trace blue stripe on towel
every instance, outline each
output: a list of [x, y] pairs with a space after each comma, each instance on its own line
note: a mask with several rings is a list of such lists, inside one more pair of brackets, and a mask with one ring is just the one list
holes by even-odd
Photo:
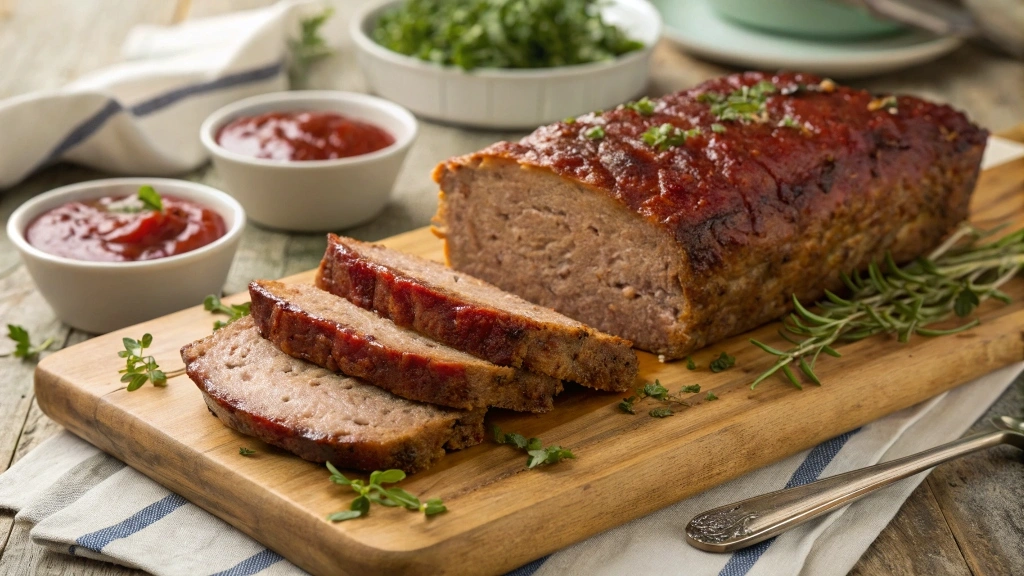
[[257, 573], [282, 560], [282, 556], [268, 549], [264, 549], [240, 562], [234, 566], [226, 570], [214, 574], [211, 576], [249, 576]]
[[[784, 488], [790, 488], [806, 484], [816, 480], [825, 468], [834, 458], [850, 438], [860, 430], [858, 429], [843, 434], [820, 444], [813, 449], [792, 475]], [[775, 538], [773, 538], [744, 549], [735, 552], [720, 572], [718, 576], [744, 576], [770, 547]]]
[[[224, 76], [215, 80], [184, 86], [146, 100], [126, 110], [134, 116], [141, 117], [154, 113], [186, 98], [220, 89], [266, 80], [275, 77], [283, 71], [285, 66], [283, 60], [273, 64]], [[93, 136], [111, 118], [125, 110], [118, 101], [111, 99], [104, 107], [78, 125], [53, 148], [49, 154], [39, 162], [32, 172], [57, 160], [71, 149]]]
[[544, 563], [551, 556], [546, 556], [541, 558], [508, 572], [505, 576], [531, 576], [539, 570]]
[[166, 516], [187, 502], [184, 498], [173, 493], [146, 507], [119, 523], [80, 537], [76, 540], [76, 545], [99, 553], [107, 545], [116, 540], [128, 537], [138, 532]]

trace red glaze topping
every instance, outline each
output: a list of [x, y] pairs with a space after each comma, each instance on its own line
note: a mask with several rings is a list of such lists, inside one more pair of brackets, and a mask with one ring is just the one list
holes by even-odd
[[[891, 182], [920, 181], [941, 158], [983, 145], [988, 134], [951, 107], [904, 96], [888, 100], [807, 74], [742, 73], [712, 80], [691, 89], [656, 99], [650, 116], [626, 107], [541, 127], [517, 143], [499, 142], [478, 153], [450, 161], [456, 165], [483, 157], [498, 157], [548, 169], [557, 174], [593, 186], [626, 204], [631, 210], [670, 229], [682, 245], [698, 248], [690, 253], [698, 266], [712, 266], [715, 251], [699, 249], [712, 237], [719, 244], [740, 244], [765, 233], [763, 221], [785, 214], [795, 222], [797, 213], [821, 209], [827, 213], [875, 177]], [[723, 119], [715, 115], [706, 93], [726, 96], [744, 86], [752, 87], [765, 80], [776, 88], [765, 99], [764, 114], [744, 121]], [[701, 132], [663, 150], [644, 142], [644, 132], [666, 123], [683, 130], [699, 128]], [[594, 134], [593, 128], [602, 127], [603, 137]]]
[[336, 159], [367, 154], [390, 146], [395, 140], [388, 132], [374, 125], [354, 120], [332, 112], [274, 112], [256, 116], [238, 118], [221, 128], [216, 137], [217, 143], [228, 150], [240, 154], [257, 158], [284, 161], [303, 161]]
[[191, 251], [215, 241], [226, 233], [226, 224], [219, 214], [196, 203], [169, 196], [162, 196], [163, 208], [161, 212], [145, 209], [135, 212], [110, 211], [120, 203], [129, 202], [131, 197], [109, 197], [83, 202], [71, 202], [46, 212], [34, 220], [26, 229], [26, 239], [33, 246], [47, 253], [76, 260], [93, 261], [136, 261], [157, 259]]

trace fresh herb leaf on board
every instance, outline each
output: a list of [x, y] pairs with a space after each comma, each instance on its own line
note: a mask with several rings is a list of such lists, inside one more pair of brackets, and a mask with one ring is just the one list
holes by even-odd
[[215, 314], [220, 313], [228, 316], [228, 320], [224, 321], [218, 320], [214, 322], [214, 331], [218, 330], [239, 319], [250, 314], [251, 303], [247, 302], [235, 305], [226, 305], [222, 303], [220, 298], [212, 294], [205, 297], [203, 304], [205, 310], [209, 311]]
[[725, 352], [721, 352], [719, 357], [711, 361], [709, 367], [712, 372], [718, 373], [728, 369], [734, 366], [736, 360], [734, 356], [732, 356]]
[[161, 369], [152, 355], [143, 355], [144, 350], [152, 345], [153, 338], [151, 334], [145, 333], [141, 339], [123, 338], [122, 341], [125, 349], [118, 352], [118, 356], [126, 359], [126, 367], [118, 372], [122, 375], [120, 381], [127, 384], [127, 391], [131, 392], [140, 388], [147, 382], [151, 382], [154, 386], [161, 387], [166, 386], [167, 379], [185, 373], [183, 369], [166, 374]]
[[566, 459], [575, 459], [575, 456], [570, 449], [566, 449], [556, 445], [545, 447], [539, 438], [527, 438], [516, 432], [504, 433], [498, 426], [494, 426], [492, 430], [495, 441], [500, 444], [509, 444], [528, 453], [527, 468], [531, 469], [541, 465], [554, 464]]
[[996, 240], [988, 240], [999, 230], [983, 231], [966, 223], [930, 254], [900, 267], [888, 253], [883, 264], [872, 263], [866, 272], [841, 276], [849, 292], [844, 298], [828, 290], [812, 310], [793, 298], [795, 310], [784, 322], [780, 334], [794, 346], [781, 350], [756, 340], [750, 342], [777, 358], [775, 363], [750, 384], [752, 388], [779, 371], [797, 388], [803, 387], [792, 368], [797, 367], [806, 379], [815, 384], [821, 383], [814, 369], [820, 355], [840, 356], [835, 344], [860, 340], [879, 334], [894, 334], [901, 343], [909, 341], [911, 335], [938, 336], [961, 332], [979, 324], [976, 318], [951, 329], [933, 329], [928, 326], [957, 317], [966, 318], [979, 305], [990, 298], [1008, 304], [1012, 299], [999, 288], [1024, 269], [1024, 228]]
[[38, 356], [40, 352], [49, 348], [54, 342], [54, 338], [50, 337], [40, 344], [36, 346], [32, 345], [29, 332], [23, 326], [12, 324], [8, 324], [8, 338], [15, 343], [15, 349], [10, 353], [4, 355], [11, 355], [16, 358], [27, 359], [32, 359]]
[[239, 450], [239, 454], [243, 456], [251, 456], [256, 454], [256, 451], [248, 448], [246, 447], [240, 447]]
[[433, 498], [421, 502], [417, 497], [398, 487], [385, 487], [384, 484], [394, 484], [405, 479], [406, 475], [402, 470], [394, 469], [372, 472], [366, 482], [359, 479], [348, 479], [334, 466], [329, 462], [325, 464], [331, 473], [330, 481], [336, 484], [350, 487], [358, 496], [350, 503], [350, 509], [328, 515], [327, 519], [333, 522], [338, 522], [368, 516], [371, 503], [375, 503], [389, 507], [403, 507], [412, 511], [421, 511], [428, 517], [448, 511], [441, 499]]

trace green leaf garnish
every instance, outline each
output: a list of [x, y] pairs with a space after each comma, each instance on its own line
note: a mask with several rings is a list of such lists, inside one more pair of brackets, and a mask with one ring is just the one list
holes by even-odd
[[735, 358], [725, 352], [722, 352], [719, 357], [712, 361], [709, 366], [711, 371], [715, 373], [721, 372], [735, 365]]
[[717, 133], [722, 133], [726, 132], [726, 128], [723, 124], [717, 123], [713, 123], [712, 125], [711, 123], [711, 128], [712, 132]]
[[693, 371], [697, 369], [697, 367], [694, 361], [691, 356], [687, 356], [686, 359], [686, 368], [691, 371]]
[[650, 116], [654, 113], [655, 107], [655, 103], [646, 96], [637, 101], [629, 102], [624, 105], [625, 108], [632, 110], [643, 116]]
[[781, 334], [794, 346], [781, 350], [754, 339], [751, 343], [777, 358], [774, 364], [753, 381], [751, 389], [773, 374], [780, 373], [796, 388], [802, 387], [793, 367], [797, 368], [806, 380], [821, 385], [815, 370], [816, 361], [822, 353], [836, 357], [841, 355], [834, 347], [837, 343], [857, 341], [879, 334], [893, 334], [898, 342], [907, 342], [912, 335], [939, 336], [961, 332], [977, 325], [979, 321], [975, 319], [950, 329], [933, 329], [928, 326], [954, 318], [968, 316], [978, 305], [991, 298], [1008, 304], [1012, 299], [999, 288], [1024, 270], [1024, 228], [996, 240], [986, 241], [1000, 229], [984, 231], [965, 223], [941, 245], [929, 254], [903, 266], [898, 266], [890, 254], [886, 254], [883, 264], [872, 262], [866, 271], [841, 276], [849, 294], [843, 297], [829, 291], [811, 310], [793, 297], [794, 312], [784, 321]]
[[652, 397], [661, 400], [667, 399], [668, 391], [664, 386], [662, 386], [659, 380], [655, 380], [655, 382], [645, 384], [642, 390], [643, 396]]
[[298, 39], [289, 39], [288, 44], [290, 52], [289, 78], [292, 89], [305, 85], [308, 75], [309, 69], [313, 63], [329, 55], [333, 52], [321, 34], [321, 28], [334, 14], [333, 8], [327, 7], [320, 14], [300, 20], [300, 35]]
[[684, 145], [687, 139], [698, 135], [702, 132], [699, 127], [683, 130], [668, 123], [664, 123], [659, 126], [652, 126], [641, 135], [642, 140], [648, 145], [658, 149], [660, 151], [665, 151], [672, 147]]
[[165, 387], [168, 379], [184, 374], [185, 370], [181, 369], [166, 375], [160, 368], [152, 355], [143, 355], [144, 350], [152, 345], [153, 338], [151, 334], [147, 333], [140, 340], [124, 337], [122, 342], [125, 349], [118, 352], [118, 356], [126, 359], [126, 367], [118, 372], [122, 374], [120, 381], [127, 384], [127, 391], [134, 391], [142, 387], [146, 382], [150, 382], [157, 387]]
[[392, 484], [405, 480], [406, 474], [402, 470], [394, 469], [372, 472], [365, 483], [358, 479], [348, 479], [329, 461], [326, 466], [331, 473], [330, 482], [348, 487], [358, 495], [350, 504], [350, 509], [328, 515], [327, 520], [334, 522], [339, 522], [367, 516], [373, 503], [391, 507], [403, 507], [409, 510], [422, 512], [428, 517], [447, 511], [442, 501], [435, 498], [422, 502], [415, 496], [400, 487], [384, 487], [385, 484]]
[[613, 60], [620, 55], [643, 48], [642, 43], [629, 39], [623, 30], [603, 20], [600, 0], [553, 0], [537, 1], [509, 0], [498, 2], [487, 0], [405, 0], [380, 14], [370, 33], [375, 42], [394, 52], [442, 65], [454, 66], [467, 70], [482, 68], [544, 68]]
[[692, 385], [688, 385], [681, 388], [680, 393], [696, 393], [700, 392], [701, 388], [700, 384], [694, 384]]
[[752, 86], [743, 86], [727, 94], [715, 92], [705, 92], [696, 97], [699, 102], [709, 104], [711, 113], [720, 121], [763, 122], [767, 120], [766, 102], [768, 97], [778, 91], [772, 82], [764, 80]]
[[240, 447], [239, 450], [239, 454], [243, 456], [251, 456], [256, 454], [256, 451], [248, 448], [246, 447]]
[[599, 140], [605, 138], [605, 132], [602, 126], [595, 126], [586, 131], [585, 134], [588, 139], [595, 140]]
[[709, 391], [705, 397], [706, 402], [707, 401], [713, 401], [718, 399], [717, 394], [716, 396], [713, 392]]
[[15, 349], [10, 353], [3, 356], [12, 355], [16, 358], [27, 359], [32, 359], [38, 356], [39, 353], [49, 348], [55, 341], [53, 337], [48, 338], [42, 343], [37, 346], [32, 345], [29, 333], [25, 328], [19, 325], [11, 324], [7, 324], [8, 332], [8, 338], [15, 343]]
[[663, 418], [675, 415], [671, 408], [667, 407], [660, 407], [652, 409], [649, 413], [649, 416], [657, 418]]
[[142, 185], [138, 191], [137, 196], [145, 208], [154, 211], [159, 212], [163, 212], [163, 205], [161, 196], [157, 193], [153, 187], [148, 185]]
[[570, 449], [565, 449], [558, 446], [543, 447], [542, 441], [538, 438], [526, 439], [523, 435], [513, 432], [504, 434], [496, 424], [492, 429], [495, 441], [500, 444], [509, 444], [528, 453], [527, 468], [531, 469], [541, 465], [557, 463], [565, 459], [575, 459], [575, 456]]
[[251, 302], [228, 306], [222, 303], [220, 298], [212, 294], [205, 297], [203, 303], [204, 309], [215, 314], [220, 313], [228, 316], [228, 320], [224, 321], [218, 320], [214, 322], [214, 331], [218, 330], [239, 319], [250, 314]]

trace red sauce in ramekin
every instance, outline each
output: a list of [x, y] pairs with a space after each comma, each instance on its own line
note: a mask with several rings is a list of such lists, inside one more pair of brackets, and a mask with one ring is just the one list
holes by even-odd
[[[71, 259], [87, 261], [121, 262], [151, 260], [185, 253], [209, 244], [226, 234], [226, 226], [222, 217], [212, 210], [193, 202], [165, 195], [162, 199], [163, 211], [157, 211], [133, 206], [132, 196], [106, 197], [96, 200], [71, 202], [50, 210], [38, 217], [28, 226], [25, 235], [29, 244], [47, 253]], [[126, 204], [138, 212], [121, 212]]]
[[273, 112], [255, 116], [237, 118], [220, 129], [216, 136], [217, 143], [229, 151], [255, 158], [283, 161], [304, 161], [337, 159], [367, 154], [387, 147], [394, 143], [394, 137], [381, 128], [371, 124], [351, 119], [333, 112], [306, 111], [302, 112]]

